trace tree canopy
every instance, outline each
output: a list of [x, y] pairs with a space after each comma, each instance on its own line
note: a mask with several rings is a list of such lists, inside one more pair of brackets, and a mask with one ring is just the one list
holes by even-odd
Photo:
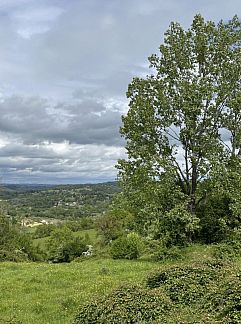
[[197, 215], [199, 207], [207, 197], [207, 192], [214, 184], [210, 185], [210, 181], [219, 180], [221, 185], [231, 172], [235, 173], [235, 178], [240, 177], [241, 147], [241, 85], [240, 81], [241, 71], [241, 24], [237, 16], [227, 22], [221, 21], [216, 24], [211, 21], [205, 21], [201, 15], [196, 15], [189, 30], [184, 30], [179, 23], [171, 23], [170, 28], [165, 32], [164, 42], [160, 47], [160, 53], [149, 57], [151, 73], [145, 78], [134, 78], [128, 88], [129, 108], [127, 115], [123, 117], [122, 135], [126, 140], [127, 159], [118, 161], [119, 176], [125, 191], [133, 205], [138, 209], [138, 217], [146, 222], [152, 222], [160, 219], [181, 202], [185, 204], [188, 212]]

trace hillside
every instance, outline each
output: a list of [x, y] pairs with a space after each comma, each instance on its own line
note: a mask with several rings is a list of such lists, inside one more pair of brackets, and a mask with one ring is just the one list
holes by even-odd
[[[150, 313], [154, 310], [158, 313], [159, 309], [163, 308], [165, 319], [161, 318], [154, 323], [186, 324], [197, 323], [239, 323], [240, 287], [240, 259], [226, 263], [211, 257], [213, 247], [196, 245], [183, 250], [183, 258], [179, 260], [167, 260], [163, 262], [149, 262], [145, 260], [125, 260], [93, 259], [65, 264], [27, 263], [16, 263], [6, 262], [0, 264], [2, 275], [0, 281], [1, 294], [0, 311], [0, 323], [71, 323], [82, 305], [91, 301], [96, 301], [102, 298], [104, 302], [113, 306], [113, 312], [120, 311], [120, 315], [124, 316], [123, 310], [130, 304], [135, 307], [136, 301], [128, 298], [136, 293], [133, 285], [141, 284], [141, 290], [156, 295], [154, 302], [160, 297], [163, 301], [156, 309], [148, 308]], [[117, 292], [112, 290], [124, 284], [129, 290], [129, 296], [125, 296], [126, 290], [120, 290], [121, 298], [127, 297], [115, 308], [115, 298], [118, 298]], [[162, 277], [156, 277], [156, 273], [171, 277], [169, 281], [163, 281], [161, 290], [146, 288], [146, 284], [153, 287], [153, 283], [158, 284]], [[147, 300], [143, 307], [151, 307], [153, 300]], [[143, 296], [139, 298], [136, 303], [142, 303]], [[129, 309], [127, 316], [131, 316], [133, 309]], [[235, 290], [231, 290], [231, 283], [236, 285]], [[89, 308], [88, 317], [92, 309], [91, 303]], [[106, 309], [103, 311], [107, 314], [110, 310]], [[102, 308], [101, 304], [97, 307]]]
[[9, 214], [13, 216], [17, 215], [21, 217], [48, 218], [62, 219], [74, 217], [75, 218], [89, 216], [94, 216], [104, 212], [115, 194], [120, 191], [117, 182], [106, 182], [108, 183], [69, 185], [60, 185], [56, 186], [46, 185], [3, 185], [0, 191], [0, 200], [6, 200], [10, 207]]

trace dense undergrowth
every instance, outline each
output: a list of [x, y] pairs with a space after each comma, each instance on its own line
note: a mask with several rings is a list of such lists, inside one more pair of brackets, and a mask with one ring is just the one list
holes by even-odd
[[94, 298], [93, 301], [88, 303], [81, 307], [75, 319], [75, 324], [86, 323], [184, 323], [228, 323], [237, 324], [241, 322], [241, 275], [240, 268], [237, 264], [218, 260], [209, 260], [189, 263], [169, 264], [161, 267], [148, 275], [142, 286], [124, 285], [113, 291], [106, 296]]

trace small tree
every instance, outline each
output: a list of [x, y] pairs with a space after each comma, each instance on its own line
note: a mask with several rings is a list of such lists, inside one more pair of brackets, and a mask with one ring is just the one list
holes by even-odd
[[[126, 233], [130, 229], [133, 218], [133, 215], [128, 211], [121, 206], [117, 200], [116, 198], [114, 202], [112, 205], [111, 205], [106, 213], [98, 218], [96, 222], [96, 227], [99, 234], [102, 235], [104, 243], [108, 243], [116, 239]], [[120, 199], [118, 200], [121, 200], [121, 196]]]
[[143, 243], [141, 238], [137, 233], [131, 232], [133, 233], [130, 233], [126, 236], [119, 237], [115, 240], [113, 242], [111, 248], [111, 254], [114, 259], [136, 259], [140, 256], [143, 249]]
[[73, 233], [70, 229], [66, 227], [58, 228], [53, 230], [47, 242], [48, 260], [56, 262], [70, 262], [75, 258], [81, 256], [83, 252], [87, 249], [86, 244], [82, 237], [75, 237]]

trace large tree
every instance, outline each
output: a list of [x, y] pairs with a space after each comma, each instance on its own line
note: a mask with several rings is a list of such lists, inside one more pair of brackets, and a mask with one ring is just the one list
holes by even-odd
[[208, 179], [215, 170], [225, 171], [232, 165], [236, 171], [240, 170], [241, 146], [241, 86], [240, 82], [241, 66], [241, 24], [237, 16], [227, 22], [220, 21], [217, 25], [211, 21], [205, 21], [202, 16], [196, 14], [190, 28], [186, 31], [177, 23], [171, 23], [170, 27], [165, 34], [164, 42], [160, 47], [160, 54], [149, 57], [151, 72], [146, 78], [134, 78], [128, 88], [129, 108], [127, 115], [123, 117], [123, 125], [120, 132], [126, 140], [127, 159], [118, 162], [119, 176], [129, 194], [138, 192], [138, 196], [147, 189], [152, 191], [144, 203], [146, 207], [155, 195], [155, 190], [165, 191], [164, 187], [160, 188], [159, 184], [164, 182], [164, 186], [168, 187], [169, 199], [178, 197], [177, 190], [186, 197], [188, 210], [194, 214], [198, 204], [203, 198], [202, 194], [206, 190], [198, 191], [204, 180]]

